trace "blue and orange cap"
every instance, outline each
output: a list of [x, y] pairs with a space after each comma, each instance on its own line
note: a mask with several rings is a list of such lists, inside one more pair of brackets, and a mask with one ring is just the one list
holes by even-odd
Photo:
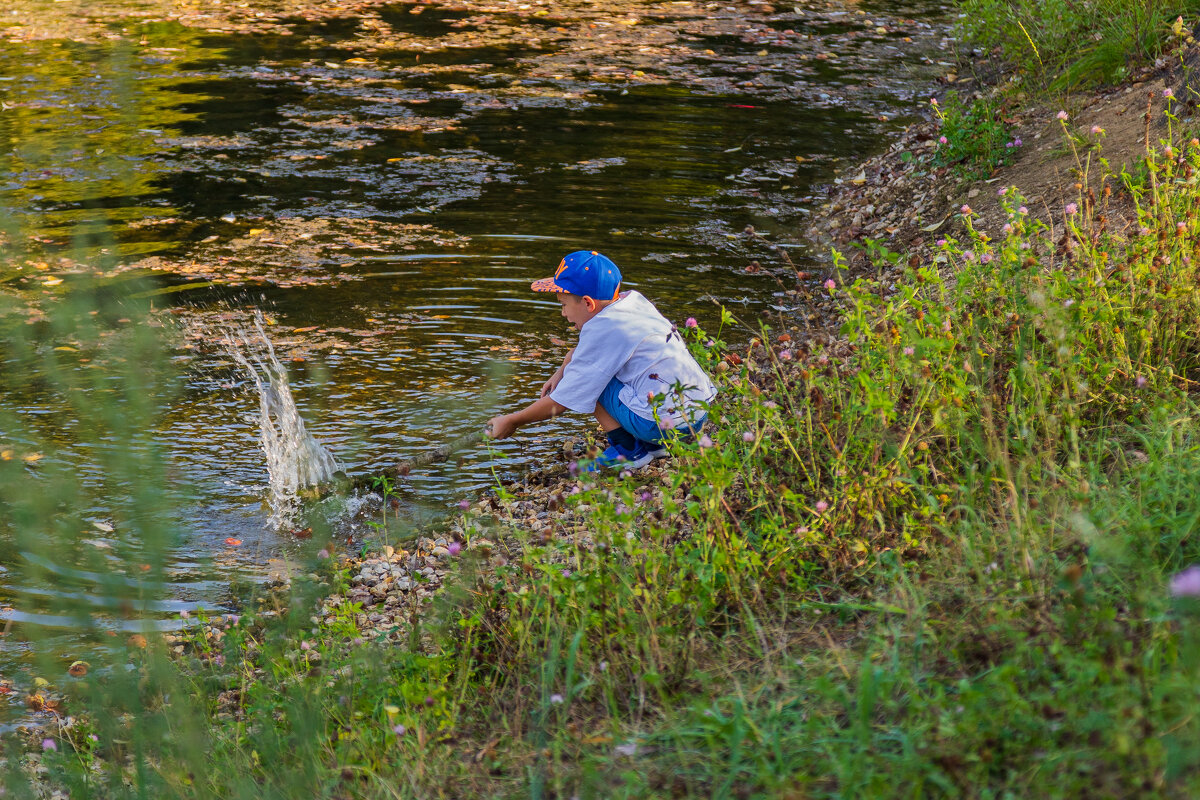
[[553, 276], [535, 281], [531, 285], [532, 291], [543, 292], [563, 292], [578, 296], [588, 296], [598, 300], [616, 300], [620, 290], [621, 274], [619, 269], [612, 260], [596, 251], [581, 250], [570, 253], [562, 260]]

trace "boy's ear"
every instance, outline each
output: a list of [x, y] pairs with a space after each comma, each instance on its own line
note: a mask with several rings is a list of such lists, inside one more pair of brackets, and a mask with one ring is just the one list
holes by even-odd
[[597, 309], [597, 304], [596, 300], [589, 296], [584, 295], [583, 300], [589, 312], [593, 312]]

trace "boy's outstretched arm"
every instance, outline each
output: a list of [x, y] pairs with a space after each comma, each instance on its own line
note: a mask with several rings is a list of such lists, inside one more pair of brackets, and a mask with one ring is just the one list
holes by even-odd
[[498, 440], [507, 438], [518, 428], [524, 425], [545, 420], [559, 415], [567, 411], [566, 407], [554, 401], [551, 397], [547, 395], [535, 401], [525, 408], [512, 414], [500, 415], [492, 418], [487, 425], [487, 433], [490, 438]]

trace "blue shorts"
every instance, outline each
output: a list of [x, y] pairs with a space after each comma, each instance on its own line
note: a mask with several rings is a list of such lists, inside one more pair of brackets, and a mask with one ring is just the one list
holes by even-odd
[[674, 434], [685, 440], [689, 440], [700, 431], [708, 418], [704, 412], [694, 421], [690, 427], [685, 424], [676, 429], [662, 430], [655, 421], [645, 419], [634, 412], [620, 400], [619, 394], [624, 384], [614, 377], [601, 394], [597, 402], [606, 411], [627, 431], [639, 440], [655, 444]]

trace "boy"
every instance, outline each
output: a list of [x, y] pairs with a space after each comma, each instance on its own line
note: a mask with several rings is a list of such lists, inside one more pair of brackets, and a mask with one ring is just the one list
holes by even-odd
[[608, 436], [609, 446], [593, 463], [590, 469], [617, 466], [635, 470], [668, 453], [661, 443], [674, 428], [689, 436], [699, 431], [707, 418], [702, 405], [715, 398], [716, 388], [688, 351], [679, 333], [640, 292], [620, 292], [621, 272], [611, 260], [595, 251], [575, 251], [561, 261], [553, 277], [536, 280], [531, 287], [536, 292], [555, 292], [564, 317], [579, 330], [579, 341], [541, 390], [541, 398], [518, 412], [494, 417], [487, 426], [491, 439], [506, 439], [520, 426], [554, 417], [569, 410], [581, 413], [593, 413]]

